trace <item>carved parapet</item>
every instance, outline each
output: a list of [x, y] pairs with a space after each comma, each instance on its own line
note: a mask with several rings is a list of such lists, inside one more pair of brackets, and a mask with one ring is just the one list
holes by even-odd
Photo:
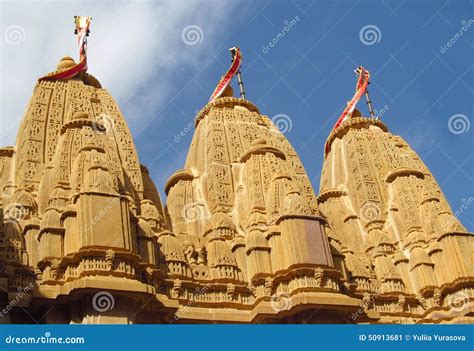
[[104, 252], [99, 250], [86, 250], [79, 252], [74, 255], [67, 256], [61, 259], [49, 259], [40, 261], [36, 270], [38, 279], [42, 279], [43, 284], [60, 284], [87, 276], [102, 276], [109, 275], [131, 279], [142, 280], [142, 274], [146, 268], [138, 265], [139, 258], [126, 252], [117, 252], [110, 249]]
[[401, 277], [395, 277], [391, 276], [393, 277], [386, 277], [381, 280], [381, 284], [380, 288], [383, 293], [394, 293], [398, 292], [405, 293], [406, 291], [405, 285]]
[[258, 108], [254, 104], [249, 101], [238, 98], [232, 97], [221, 97], [209, 103], [203, 108], [200, 110], [195, 119], [195, 127], [197, 127], [200, 121], [209, 113], [212, 108], [234, 108], [234, 106], [242, 106], [253, 112], [259, 113]]
[[184, 312], [190, 312], [190, 308], [203, 306], [207, 307], [211, 304], [229, 306], [229, 302], [237, 306], [250, 306], [254, 304], [256, 300], [247, 287], [233, 283], [223, 284], [218, 283], [213, 285], [212, 287], [208, 285], [197, 285], [187, 281], [182, 281], [178, 279], [173, 281], [173, 286], [170, 288], [168, 293], [170, 298], [189, 302], [182, 305], [180, 315], [184, 314]]
[[357, 276], [352, 276], [352, 281], [354, 282], [355, 286], [354, 285], [355, 290], [359, 292], [369, 291], [375, 291], [375, 287], [373, 283], [372, 284], [372, 279], [366, 276], [359, 276], [355, 275]]
[[367, 128], [371, 125], [377, 126], [385, 132], [389, 131], [385, 124], [381, 121], [377, 119], [366, 118], [362, 117], [354, 117], [346, 120], [337, 128], [333, 130], [330, 134], [327, 139], [327, 143], [330, 147], [333, 141], [337, 138], [342, 138], [345, 133], [351, 128], [356, 128], [360, 129], [363, 128]]
[[285, 272], [281, 272], [272, 279], [273, 285], [273, 289], [276, 291], [282, 291], [291, 294], [301, 291], [316, 291], [339, 292], [341, 291], [341, 285], [342, 274], [338, 271], [334, 269], [326, 267], [318, 267], [314, 268], [304, 267], [297, 268], [295, 267]]

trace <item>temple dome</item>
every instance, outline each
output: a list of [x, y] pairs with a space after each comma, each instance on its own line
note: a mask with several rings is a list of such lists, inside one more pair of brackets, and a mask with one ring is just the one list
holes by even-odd
[[[75, 79], [56, 80], [40, 79], [37, 83], [18, 132], [16, 142], [17, 148], [15, 164], [19, 166], [14, 175], [14, 182], [17, 187], [30, 187], [33, 194], [38, 192], [44, 174], [45, 176], [43, 183], [49, 183], [49, 179], [53, 180], [53, 185], [58, 180], [69, 182], [70, 178], [75, 178], [76, 174], [72, 173], [73, 163], [81, 148], [92, 142], [99, 149], [105, 150], [109, 157], [106, 165], [110, 173], [121, 181], [120, 187], [129, 192], [138, 203], [143, 197], [143, 179], [137, 154], [131, 134], [117, 104], [107, 91], [96, 84], [89, 85], [88, 81], [92, 81], [92, 76], [85, 72], [80, 72]], [[70, 57], [66, 56], [59, 61], [58, 70], [63, 70], [72, 67], [76, 62]], [[46, 185], [40, 194], [48, 196], [52, 188]], [[89, 167], [84, 167], [78, 178], [83, 179]], [[40, 200], [42, 211], [47, 206], [47, 201]], [[112, 132], [103, 129], [102, 125], [111, 126]], [[160, 199], [153, 199], [157, 207], [162, 208], [155, 202]]]

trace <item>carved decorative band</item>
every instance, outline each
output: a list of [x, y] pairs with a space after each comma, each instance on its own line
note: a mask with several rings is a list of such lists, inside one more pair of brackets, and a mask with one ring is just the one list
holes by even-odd
[[337, 129], [333, 130], [329, 136], [328, 135], [327, 142], [328, 146], [331, 145], [335, 138], [339, 137], [340, 138], [351, 128], [367, 128], [371, 125], [374, 125], [380, 128], [387, 133], [388, 129], [384, 123], [379, 120], [375, 119], [360, 117], [353, 117], [355, 118], [350, 118], [343, 122]]
[[240, 98], [232, 97], [221, 97], [207, 104], [204, 108], [200, 110], [195, 119], [195, 127], [197, 127], [199, 123], [209, 112], [213, 107], [218, 107], [223, 108], [225, 107], [232, 108], [236, 105], [244, 106], [251, 111], [260, 114], [259, 110], [254, 104], [247, 100], [244, 100]]
[[62, 136], [65, 133], [67, 129], [76, 128], [82, 128], [83, 126], [87, 126], [91, 127], [95, 131], [99, 133], [103, 133], [102, 131], [106, 131], [106, 127], [99, 122], [88, 119], [74, 119], [74, 120], [67, 122], [61, 127], [61, 131], [60, 132]]
[[348, 194], [344, 191], [335, 189], [328, 189], [320, 194], [317, 199], [318, 201], [318, 203], [323, 203], [329, 199], [330, 198], [334, 198], [341, 197], [346, 195]]
[[181, 180], [186, 181], [192, 181], [194, 178], [194, 176], [190, 170], [179, 170], [173, 174], [167, 181], [165, 185], [165, 192], [167, 196], [168, 194], [170, 189], [175, 185]]
[[389, 183], [393, 182], [397, 177], [413, 175], [421, 179], [424, 179], [424, 175], [423, 172], [417, 170], [406, 168], [398, 168], [394, 170], [393, 170], [386, 176], [385, 180], [388, 184]]
[[3, 147], [1, 148], [0, 149], [0, 157], [12, 157], [14, 153], [15, 149], [14, 147]]
[[273, 153], [277, 158], [281, 158], [282, 160], [286, 160], [286, 155], [280, 150], [274, 147], [270, 146], [259, 146], [252, 148], [242, 154], [239, 161], [242, 163], [246, 162], [252, 155], [256, 155], [269, 153]]

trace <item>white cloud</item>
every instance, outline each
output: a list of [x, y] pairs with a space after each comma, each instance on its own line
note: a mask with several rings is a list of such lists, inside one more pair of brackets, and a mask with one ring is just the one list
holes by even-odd
[[[14, 144], [17, 129], [33, 90], [37, 78], [53, 70], [61, 57], [68, 55], [77, 59], [78, 51], [73, 30], [73, 15], [88, 15], [93, 17], [88, 52], [89, 70], [113, 96], [116, 100], [133, 98], [140, 85], [147, 84], [146, 92], [140, 91], [140, 101], [146, 102], [140, 110], [125, 116], [130, 126], [139, 129], [147, 123], [142, 119], [147, 112], [158, 111], [165, 102], [179, 87], [173, 86], [173, 72], [180, 69], [192, 70], [205, 65], [213, 56], [215, 49], [225, 43], [226, 27], [236, 5], [229, 2], [191, 1], [176, 1], [90, 2], [65, 1], [59, 2], [1, 2], [1, 26], [2, 34], [1, 56], [0, 146]], [[193, 46], [186, 45], [181, 38], [182, 29], [190, 25], [197, 25], [202, 29], [203, 41]], [[13, 26], [20, 26], [23, 36], [16, 46], [9, 44], [7, 29]]]

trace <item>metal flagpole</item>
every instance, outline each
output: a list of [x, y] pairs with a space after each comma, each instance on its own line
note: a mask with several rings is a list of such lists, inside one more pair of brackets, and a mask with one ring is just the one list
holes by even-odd
[[[240, 91], [240, 95], [245, 101], [246, 97], [246, 96], [243, 85], [240, 68], [239, 68], [237, 72], [237, 78]], [[232, 60], [234, 60], [237, 48], [238, 47], [234, 47], [229, 49], [229, 52], [230, 50], [232, 56]]]
[[[368, 89], [366, 89], [365, 94], [366, 100], [367, 100], [366, 102], [368, 106], [370, 116], [372, 117], [370, 118], [375, 118], [375, 116], [369, 94]], [[369, 81], [368, 86], [370, 83]]]

